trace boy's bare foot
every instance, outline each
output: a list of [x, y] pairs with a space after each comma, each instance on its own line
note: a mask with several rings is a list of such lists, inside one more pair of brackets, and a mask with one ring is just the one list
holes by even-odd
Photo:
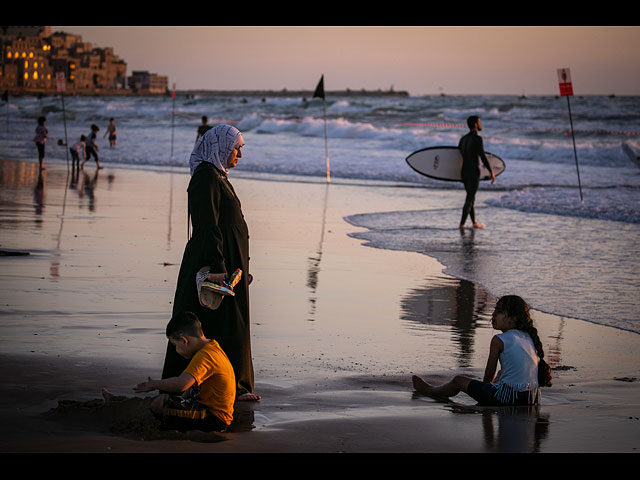
[[237, 396], [236, 401], [258, 401], [262, 398], [261, 397], [252, 393], [248, 392]]
[[117, 402], [121, 401], [126, 400], [126, 396], [116, 395], [109, 392], [106, 388], [102, 388], [102, 396], [105, 402], [106, 403], [113, 402]]
[[102, 388], [102, 396], [106, 403], [107, 402], [111, 400], [116, 396], [110, 392], [105, 388]]

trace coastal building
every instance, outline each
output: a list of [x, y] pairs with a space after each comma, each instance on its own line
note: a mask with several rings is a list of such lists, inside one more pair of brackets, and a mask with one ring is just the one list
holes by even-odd
[[166, 94], [168, 91], [168, 76], [160, 76], [154, 73], [150, 73], [147, 71], [133, 71], [131, 76], [128, 79], [128, 86], [135, 94]]
[[[166, 94], [168, 78], [145, 72], [134, 72], [133, 79], [126, 80], [127, 63], [115, 54], [113, 47], [102, 48], [83, 41], [81, 36], [63, 32], [51, 32], [50, 26], [0, 26], [0, 91], [15, 94], [54, 94], [58, 91], [60, 75], [64, 75], [64, 91], [69, 94], [102, 95], [153, 94]], [[128, 87], [135, 84], [135, 89]]]

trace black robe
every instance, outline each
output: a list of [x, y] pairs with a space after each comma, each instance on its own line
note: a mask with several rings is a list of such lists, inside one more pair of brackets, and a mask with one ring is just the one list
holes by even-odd
[[[254, 376], [251, 352], [248, 284], [249, 274], [249, 239], [248, 228], [243, 215], [240, 202], [226, 176], [209, 163], [203, 162], [195, 170], [188, 187], [188, 206], [193, 232], [185, 248], [177, 283], [172, 314], [182, 311], [190, 311], [196, 314], [201, 321], [205, 337], [216, 340], [227, 355], [234, 369], [236, 377], [237, 395], [253, 391]], [[234, 288], [235, 297], [225, 297], [217, 310], [212, 310], [200, 305], [196, 285], [196, 274], [202, 267], [209, 267], [210, 273], [231, 273], [239, 267], [243, 273], [240, 281]], [[189, 362], [177, 353], [169, 341], [165, 360], [162, 378], [179, 376]]]

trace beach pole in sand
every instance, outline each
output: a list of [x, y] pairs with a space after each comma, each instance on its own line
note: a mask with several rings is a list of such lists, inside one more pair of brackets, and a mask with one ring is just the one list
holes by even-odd
[[170, 158], [172, 161], [173, 157], [174, 135], [174, 129], [175, 109], [176, 87], [174, 82], [171, 97], [172, 95], [172, 115], [171, 136], [171, 156]]
[[326, 118], [326, 102], [324, 88], [324, 75], [322, 75], [320, 80], [313, 94], [312, 98], [322, 98], [323, 103], [324, 119], [325, 145], [326, 167], [327, 182], [330, 183], [330, 171], [328, 149], [327, 121]]
[[5, 90], [5, 91], [2, 96], [2, 100], [7, 103], [6, 104], [6, 117], [7, 133], [9, 130], [9, 97], [8, 90]]
[[[173, 171], [172, 169], [170, 174], [169, 199], [169, 209], [168, 222], [167, 245], [167, 250], [170, 250], [171, 242], [172, 211], [173, 201], [172, 202], [173, 192]], [[170, 164], [172, 163], [173, 157], [174, 133], [175, 104], [176, 92], [176, 86], [174, 82], [172, 90], [172, 112], [171, 145], [171, 149]], [[186, 220], [189, 222], [189, 219]]]
[[63, 120], [65, 135], [65, 148], [67, 165], [69, 171], [69, 151], [67, 133], [66, 116], [64, 100], [64, 92], [66, 88], [65, 72], [56, 72], [56, 87], [58, 92], [60, 93], [63, 113]]
[[558, 74], [560, 91], [561, 96], [565, 96], [567, 99], [571, 131], [573, 143], [574, 155], [576, 165], [581, 203], [584, 203], [581, 185], [577, 154], [571, 110], [569, 97], [573, 95], [573, 91], [570, 73], [570, 69], [566, 68], [557, 69]]

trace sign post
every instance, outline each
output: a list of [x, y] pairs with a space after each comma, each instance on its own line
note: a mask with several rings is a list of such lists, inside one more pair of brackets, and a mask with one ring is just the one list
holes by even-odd
[[584, 202], [582, 193], [580, 177], [577, 154], [571, 111], [570, 102], [569, 98], [573, 95], [573, 90], [570, 72], [570, 68], [562, 68], [557, 70], [558, 74], [560, 94], [561, 96], [565, 96], [567, 100], [573, 144], [574, 154], [577, 172], [579, 186], [580, 198], [581, 203]]

